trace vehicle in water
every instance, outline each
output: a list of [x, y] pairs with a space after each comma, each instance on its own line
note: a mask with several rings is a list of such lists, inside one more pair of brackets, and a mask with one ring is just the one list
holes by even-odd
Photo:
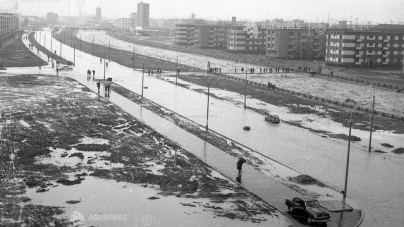
[[278, 115], [274, 115], [268, 114], [269, 115], [265, 116], [265, 120], [272, 123], [280, 123], [280, 120]]

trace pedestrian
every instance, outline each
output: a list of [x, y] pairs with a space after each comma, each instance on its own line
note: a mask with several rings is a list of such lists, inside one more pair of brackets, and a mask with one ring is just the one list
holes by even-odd
[[98, 93], [100, 93], [100, 82], [97, 82], [96, 84], [98, 89]]
[[106, 62], [106, 66], [108, 69], [108, 62]]
[[242, 170], [242, 165], [247, 161], [243, 158], [239, 158], [238, 162], [237, 163], [237, 167], [239, 175], [241, 176]]
[[235, 67], [235, 75], [237, 73], [237, 69]]
[[58, 75], [59, 71], [58, 67], [57, 69], [56, 67], [56, 75]]

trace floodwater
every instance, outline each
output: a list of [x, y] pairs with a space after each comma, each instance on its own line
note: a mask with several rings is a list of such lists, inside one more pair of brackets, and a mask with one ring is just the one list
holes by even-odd
[[[345, 173], [347, 141], [335, 140], [320, 137], [303, 129], [285, 124], [273, 125], [263, 121], [263, 116], [236, 106], [231, 103], [211, 98], [209, 126], [212, 129], [299, 171], [310, 175], [322, 181], [339, 189], [343, 188]], [[404, 226], [404, 205], [400, 201], [404, 200], [402, 189], [404, 185], [404, 178], [400, 176], [404, 169], [404, 158], [398, 155], [368, 154], [362, 142], [351, 146], [351, 157], [348, 187], [348, 194], [364, 209], [365, 215], [363, 226]], [[206, 125], [206, 96], [146, 75], [145, 80], [145, 86], [149, 88], [144, 90], [145, 97], [201, 124]], [[108, 77], [112, 77], [115, 82], [139, 94], [141, 93], [141, 73], [116, 64], [111, 62], [109, 68], [106, 73]], [[102, 76], [102, 67], [97, 60], [76, 50], [76, 67], [74, 71], [75, 78], [85, 78], [85, 70], [96, 68], [96, 78]], [[391, 135], [393, 143], [396, 147], [403, 146], [404, 142], [403, 136]], [[73, 50], [63, 45], [65, 55], [73, 56]], [[251, 131], [246, 132], [241, 129], [246, 125], [251, 126]], [[37, 73], [37, 69], [26, 69], [32, 73]], [[353, 134], [363, 133], [358, 130], [353, 130]], [[146, 110], [142, 108], [141, 117]], [[55, 47], [59, 44], [54, 40]], [[116, 42], [111, 38], [111, 44]], [[136, 45], [136, 50], [141, 48]], [[193, 140], [187, 144], [193, 144]], [[169, 135], [175, 134], [170, 131]], [[158, 51], [164, 53], [163, 49]]]

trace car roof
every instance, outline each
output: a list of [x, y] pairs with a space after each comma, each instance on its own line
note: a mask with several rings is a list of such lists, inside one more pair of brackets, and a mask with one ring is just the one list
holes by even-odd
[[309, 201], [313, 201], [317, 200], [313, 198], [308, 196], [302, 196], [298, 197], [295, 197], [302, 200], [305, 202]]

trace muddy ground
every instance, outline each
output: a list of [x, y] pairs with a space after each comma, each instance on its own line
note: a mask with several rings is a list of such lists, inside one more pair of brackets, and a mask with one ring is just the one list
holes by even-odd
[[[21, 75], [12, 77], [4, 76], [0, 77], [0, 106], [1, 116], [0, 120], [1, 130], [0, 150], [1, 160], [0, 226], [61, 226], [72, 225], [71, 220], [63, 216], [66, 207], [80, 202], [75, 200], [53, 206], [45, 206], [30, 203], [30, 198], [25, 195], [26, 190], [34, 188], [37, 193], [46, 193], [56, 187], [72, 187], [86, 180], [87, 172], [93, 177], [144, 185], [156, 185], [160, 196], [172, 196], [190, 198], [197, 202], [199, 198], [209, 199], [214, 205], [204, 204], [204, 210], [211, 213], [213, 217], [223, 217], [250, 222], [265, 222], [261, 215], [277, 215], [274, 208], [224, 177], [218, 178], [217, 173], [191, 154], [173, 143], [113, 105], [97, 96], [71, 78], [64, 78], [40, 75]], [[78, 150], [69, 156], [81, 159], [91, 151], [95, 152], [102, 151], [109, 155], [97, 155], [88, 159], [87, 163], [72, 165], [56, 165], [52, 159], [48, 164], [37, 161], [55, 157], [60, 163], [67, 157], [68, 150]], [[107, 168], [98, 168], [93, 162], [102, 162], [106, 165], [119, 167]], [[156, 172], [149, 170], [150, 164], [164, 166]], [[110, 141], [103, 144], [85, 143], [94, 139]], [[58, 149], [66, 151], [58, 157], [53, 156]], [[69, 175], [82, 171], [82, 174], [75, 174], [73, 180]], [[196, 180], [190, 182], [191, 176], [196, 176]], [[196, 206], [191, 204], [183, 204], [183, 206]]]
[[22, 41], [21, 36], [23, 35], [23, 31], [21, 31], [16, 34], [17, 38], [13, 39], [11, 43], [2, 49], [0, 49], [0, 66], [2, 63], [4, 67], [24, 67], [43, 66], [48, 64], [33, 53], [26, 47]]
[[[286, 107], [290, 109], [290, 113], [303, 114], [314, 114], [321, 117], [325, 117], [349, 127], [349, 123], [350, 115], [349, 110], [341, 107], [328, 104], [313, 100], [300, 97], [266, 88], [247, 85], [247, 92], [248, 96], [273, 105]], [[393, 131], [400, 134], [404, 133], [404, 121], [389, 118], [375, 115], [374, 120], [373, 130], [380, 130]], [[210, 87], [238, 93], [244, 95], [244, 83], [220, 77], [210, 77]], [[355, 112], [353, 116], [353, 121], [357, 124], [353, 124], [354, 129], [370, 130], [371, 113]], [[180, 75], [179, 79], [198, 85], [207, 87], [208, 82], [206, 76], [190, 75]], [[326, 111], [323, 113], [315, 111], [316, 106], [323, 106]], [[265, 115], [267, 112], [261, 109], [246, 107]], [[348, 135], [335, 135], [331, 134], [328, 136], [347, 139]], [[300, 127], [304, 127], [298, 122], [287, 122]], [[328, 132], [317, 131], [313, 131], [319, 133], [326, 133]], [[203, 91], [198, 91], [205, 93], [204, 89]], [[223, 98], [217, 97], [215, 97], [221, 99]]]
[[[154, 36], [147, 37], [139, 36], [135, 36], [131, 33], [120, 31], [108, 31], [107, 34], [118, 39], [130, 42], [153, 47], [204, 55], [215, 55], [227, 58], [237, 59], [241, 62], [245, 60], [251, 62], [266, 62], [273, 66], [297, 67], [300, 65], [317, 66], [319, 61], [323, 61], [323, 59], [318, 60], [315, 62], [312, 60], [290, 60], [274, 58], [266, 58], [264, 53], [259, 54], [251, 52], [247, 53], [239, 52], [236, 53], [231, 51], [217, 49], [203, 48], [192, 46], [183, 46], [174, 44], [175, 39], [170, 36], [166, 37]], [[332, 65], [323, 66], [323, 73], [328, 75], [332, 69], [334, 75], [363, 80], [376, 82], [376, 83], [396, 85], [403, 87], [404, 85], [404, 74], [401, 67], [380, 67], [376, 68], [358, 67], [341, 67]], [[331, 78], [325, 77], [321, 79], [327, 80]]]

